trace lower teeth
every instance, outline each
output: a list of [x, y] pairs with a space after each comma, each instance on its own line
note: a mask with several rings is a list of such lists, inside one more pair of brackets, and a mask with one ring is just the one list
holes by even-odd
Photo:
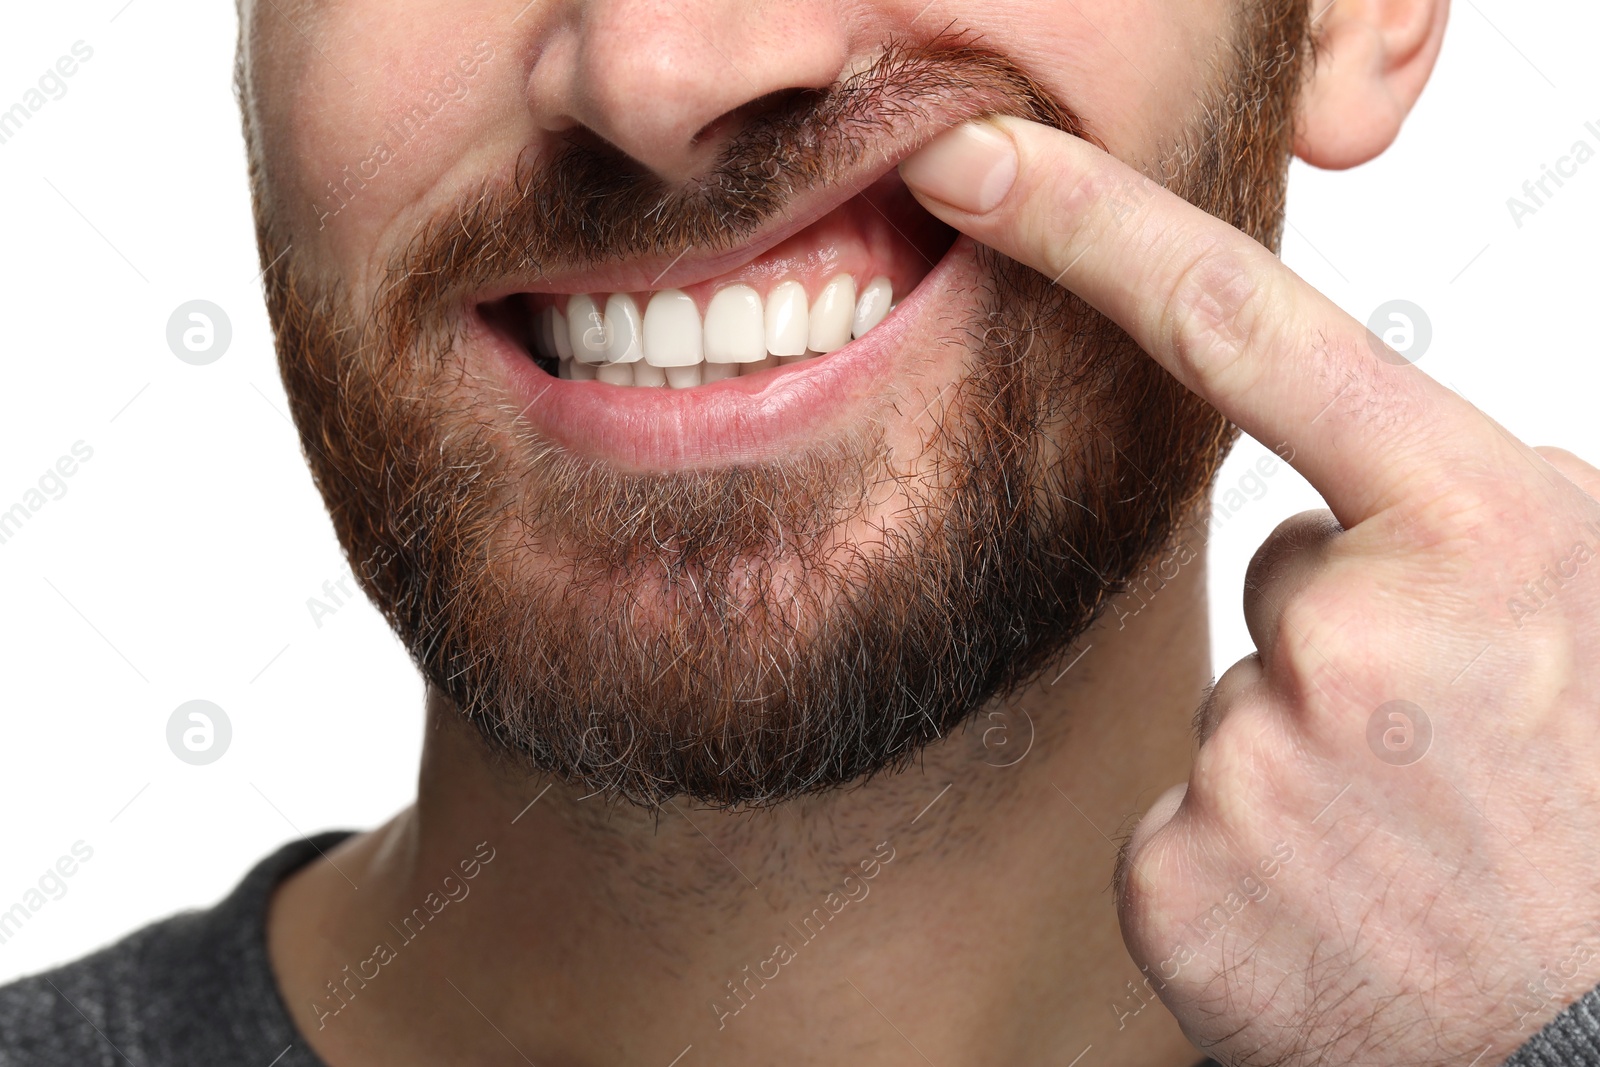
[[613, 385], [687, 388], [742, 376], [747, 376], [776, 367], [804, 362], [822, 353], [808, 352], [803, 356], [783, 357], [769, 356], [760, 361], [740, 364], [710, 363], [704, 362], [684, 367], [659, 368], [642, 361], [631, 363], [606, 363], [592, 364], [572, 359], [558, 360], [558, 377], [568, 380], [594, 380]]

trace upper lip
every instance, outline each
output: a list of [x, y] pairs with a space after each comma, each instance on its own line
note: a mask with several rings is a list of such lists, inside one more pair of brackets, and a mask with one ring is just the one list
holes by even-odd
[[681, 288], [713, 279], [751, 261], [864, 192], [938, 134], [969, 119], [994, 110], [990, 101], [970, 99], [944, 100], [903, 118], [832, 182], [802, 190], [783, 213], [730, 247], [684, 250], [674, 255], [643, 256], [590, 267], [550, 271], [535, 275], [510, 275], [473, 295], [472, 303], [488, 303], [519, 293], [559, 293], [636, 292]]

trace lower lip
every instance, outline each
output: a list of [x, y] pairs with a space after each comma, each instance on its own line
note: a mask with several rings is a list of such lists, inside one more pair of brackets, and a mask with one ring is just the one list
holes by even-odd
[[636, 471], [680, 469], [766, 461], [790, 454], [842, 424], [859, 424], [865, 406], [880, 402], [912, 327], [936, 307], [937, 294], [948, 294], [962, 262], [971, 258], [975, 245], [962, 236], [888, 318], [866, 335], [829, 354], [784, 367], [686, 389], [617, 386], [596, 381], [557, 379], [542, 371], [523, 350], [472, 315], [467, 344], [482, 347], [500, 364], [514, 400], [522, 405], [521, 417], [535, 432], [574, 453]]

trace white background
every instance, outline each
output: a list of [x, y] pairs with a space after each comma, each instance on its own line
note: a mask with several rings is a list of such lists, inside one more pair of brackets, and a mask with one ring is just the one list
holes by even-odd
[[[217, 900], [259, 856], [301, 832], [376, 824], [410, 799], [420, 746], [421, 686], [397, 642], [363, 599], [314, 623], [306, 602], [347, 572], [288, 423], [260, 295], [231, 72], [235, 27], [230, 3], [12, 4], [0, 43], [0, 111], [10, 106], [79, 39], [95, 54], [0, 152], [4, 379], [0, 394], [0, 512], [11, 506], [80, 439], [94, 453], [0, 553], [0, 814], [0, 912], [17, 902], [79, 839], [94, 855], [0, 952], [0, 981], [79, 955], [160, 914]], [[1431, 316], [1434, 339], [1420, 363], [1521, 436], [1597, 458], [1594, 234], [1600, 209], [1600, 159], [1587, 165], [1518, 229], [1505, 201], [1581, 138], [1600, 149], [1600, 66], [1592, 62], [1600, 11], [1588, 4], [1542, 5], [1467, 0], [1456, 5], [1438, 73], [1395, 148], [1377, 163], [1340, 175], [1296, 167], [1285, 260], [1360, 320], [1390, 298], [1411, 299]], [[1239, 612], [1241, 575], [1252, 550], [1280, 519], [1321, 502], [1293, 472], [1283, 467], [1212, 541], [1217, 670], [1250, 651]], [[220, 704], [233, 722], [233, 744], [216, 765], [189, 767], [166, 748], [166, 721], [178, 704], [200, 697]], [[232, 348], [210, 367], [181, 364], [165, 344], [166, 321], [177, 305], [200, 297], [222, 306], [233, 321]], [[1244, 441], [1219, 482], [1233, 487], [1263, 449]]]

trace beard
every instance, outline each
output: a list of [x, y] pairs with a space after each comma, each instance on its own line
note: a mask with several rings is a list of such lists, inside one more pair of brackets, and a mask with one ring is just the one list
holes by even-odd
[[[929, 743], [958, 729], [992, 698], [1028, 683], [1063, 653], [1195, 508], [1230, 445], [1234, 431], [1097, 312], [1033, 271], [983, 248], [975, 252], [976, 310], [964, 331], [966, 374], [939, 396], [934, 428], [915, 452], [891, 449], [883, 423], [869, 423], [777, 460], [665, 472], [623, 472], [536, 435], [501, 389], [458, 357], [466, 294], [505, 274], [680, 250], [730, 247], [783, 210], [794, 189], [827, 182], [918, 108], [963, 99], [1089, 137], [1080, 121], [1004, 57], [949, 36], [924, 47], [890, 49], [873, 68], [830, 90], [801, 94], [754, 119], [728, 145], [711, 176], [688, 189], [671, 189], [610, 148], [578, 137], [541, 169], [489, 184], [439, 213], [391, 263], [382, 295], [357, 308], [342, 285], [317, 281], [273, 224], [275, 203], [252, 168], [259, 243], [284, 382], [308, 462], [355, 575], [433, 687], [475, 724], [492, 754], [607, 797], [654, 807], [679, 794], [718, 807], [771, 805], [904, 767]], [[1144, 170], [1155, 180], [1276, 249], [1281, 230], [1295, 97], [1311, 47], [1304, 3], [1264, 0], [1248, 8], [1195, 117]]]

